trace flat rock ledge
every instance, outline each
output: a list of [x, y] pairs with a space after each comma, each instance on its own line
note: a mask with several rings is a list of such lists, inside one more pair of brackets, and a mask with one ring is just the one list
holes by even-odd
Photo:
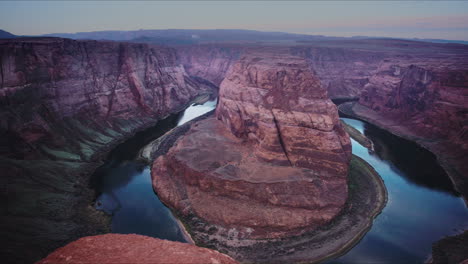
[[45, 258], [36, 263], [38, 264], [59, 263], [110, 263], [114, 264], [119, 263], [125, 264], [132, 263], [149, 263], [154, 264], [158, 263], [165, 264], [171, 263], [204, 264], [234, 264], [238, 263], [230, 257], [210, 249], [203, 248], [183, 243], [164, 240], [133, 234], [107, 234], [103, 235], [84, 237], [65, 246], [58, 249]]
[[[356, 244], [372, 226], [373, 220], [383, 209], [387, 201], [387, 193], [384, 183], [376, 171], [362, 159], [353, 155], [350, 165], [348, 178], [349, 196], [344, 207], [339, 214], [326, 224], [313, 229], [300, 235], [278, 238], [261, 239], [255, 238], [246, 238], [235, 229], [208, 222], [204, 219], [192, 213], [181, 212], [167, 203], [184, 225], [184, 227], [198, 246], [214, 249], [226, 254], [241, 262], [248, 263], [265, 263], [317, 262], [344, 254]], [[176, 142], [188, 132], [192, 126], [196, 126], [205, 119], [209, 118], [213, 114], [209, 113], [195, 120], [177, 128], [159, 139], [157, 143], [150, 146], [150, 155], [153, 160], [166, 154]], [[157, 181], [153, 181], [153, 185], [156, 191], [158, 190]], [[205, 204], [209, 207], [210, 203]]]

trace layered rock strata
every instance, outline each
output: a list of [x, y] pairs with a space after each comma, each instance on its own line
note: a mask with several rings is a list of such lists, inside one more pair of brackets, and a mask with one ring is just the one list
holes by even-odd
[[242, 239], [287, 237], [304, 233], [327, 223], [341, 211], [347, 199], [347, 176], [351, 150], [349, 138], [339, 122], [337, 110], [304, 60], [297, 57], [270, 54], [256, 53], [244, 57], [234, 65], [221, 85], [220, 96], [215, 118], [208, 118], [192, 125], [189, 131], [164, 155], [155, 160], [152, 167], [153, 185], [161, 200], [184, 216], [193, 214], [207, 221], [229, 229], [236, 237]]
[[365, 85], [369, 82], [369, 78], [375, 73], [381, 61], [388, 55], [379, 51], [369, 50], [360, 50], [349, 48], [344, 45], [337, 47], [330, 46], [306, 47], [291, 47], [291, 54], [305, 58], [314, 70], [319, 78], [322, 84], [327, 90], [330, 98], [334, 99], [345, 98], [358, 98], [360, 95]]
[[388, 60], [380, 65], [377, 73], [372, 77], [362, 93], [359, 102], [352, 107], [351, 112], [396, 134], [413, 140], [436, 154], [441, 164], [450, 176], [455, 187], [467, 200], [468, 194], [468, 129], [468, 102], [468, 64], [461, 59], [441, 58], [404, 60]]
[[2, 248], [2, 254], [9, 262], [28, 263], [43, 257], [52, 250], [72, 240], [85, 235], [108, 232], [108, 218], [97, 212], [90, 205], [94, 195], [88, 187], [89, 176], [100, 163], [100, 159], [111, 147], [141, 129], [153, 125], [160, 119], [179, 111], [200, 93], [212, 92], [212, 88], [198, 82], [187, 75], [183, 67], [177, 63], [176, 54], [173, 49], [141, 44], [89, 41], [77, 41], [54, 38], [32, 38], [0, 41], [0, 158], [2, 209], [2, 244], [7, 246]]
[[219, 45], [212, 44], [212, 45], [207, 44], [203, 45], [182, 46], [176, 48], [179, 61], [182, 64], [189, 75], [199, 77], [209, 81], [215, 85], [219, 86], [224, 79], [231, 66], [237, 62], [245, 51], [249, 49], [249, 45], [244, 46], [238, 45], [223, 44]]
[[150, 263], [154, 264], [158, 263], [165, 264], [169, 263], [198, 264], [216, 264], [220, 263], [227, 264], [232, 264], [239, 263], [228, 256], [212, 250], [178, 242], [157, 239], [140, 235], [130, 234], [126, 235], [120, 234], [107, 234], [82, 238], [56, 250], [36, 264], [61, 263], [127, 263]]

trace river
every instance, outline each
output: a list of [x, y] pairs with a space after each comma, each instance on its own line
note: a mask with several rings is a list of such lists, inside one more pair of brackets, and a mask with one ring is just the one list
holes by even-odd
[[126, 234], [135, 233], [174, 241], [187, 242], [170, 210], [162, 203], [154, 192], [151, 183], [150, 166], [136, 159], [141, 148], [153, 140], [159, 137], [174, 127], [181, 125], [201, 115], [214, 109], [216, 105], [216, 99], [200, 105], [191, 105], [181, 114], [172, 115], [162, 121], [158, 122], [156, 126], [135, 135], [112, 151], [103, 165], [92, 176], [91, 185], [98, 194], [95, 204], [96, 208], [112, 215], [112, 232]]
[[[459, 233], [468, 227], [468, 211], [463, 201], [454, 190], [446, 174], [440, 167], [431, 153], [406, 140], [394, 136], [389, 133], [374, 126], [354, 119], [342, 118], [342, 120], [370, 138], [374, 142], [375, 152], [371, 152], [352, 139], [353, 154], [362, 158], [372, 165], [384, 180], [388, 193], [388, 202], [382, 213], [375, 219], [373, 227], [358, 244], [344, 255], [326, 263], [423, 263], [430, 254], [432, 243], [445, 236]], [[172, 128], [182, 124], [215, 108], [217, 101], [209, 101], [201, 105], [192, 105], [179, 115], [174, 115], [158, 123], [155, 127], [136, 135], [112, 151], [104, 165], [100, 167], [92, 177], [92, 185], [99, 195], [95, 203], [95, 207], [112, 215], [112, 233], [133, 233], [182, 242], [186, 242], [171, 211], [161, 203], [153, 191], [151, 183], [150, 166], [136, 160], [137, 153], [143, 146]]]

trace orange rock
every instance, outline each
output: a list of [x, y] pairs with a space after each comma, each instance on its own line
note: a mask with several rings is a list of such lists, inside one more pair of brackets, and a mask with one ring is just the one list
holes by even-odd
[[213, 250], [202, 248], [188, 244], [158, 239], [140, 235], [132, 234], [108, 234], [104, 235], [86, 237], [82, 238], [56, 250], [48, 256], [38, 262], [38, 264], [57, 263], [126, 263], [150, 263], [154, 264], [159, 263], [193, 263], [232, 264], [239, 263], [228, 256]]

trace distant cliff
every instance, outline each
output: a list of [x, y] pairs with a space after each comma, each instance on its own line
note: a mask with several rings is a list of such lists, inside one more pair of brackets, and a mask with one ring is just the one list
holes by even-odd
[[17, 37], [13, 34], [11, 34], [11, 33], [0, 29], [0, 39], [7, 39], [14, 38]]
[[244, 47], [237, 45], [194, 45], [192, 46], [187, 46], [177, 47], [177, 52], [180, 63], [184, 65], [185, 69], [189, 75], [203, 78], [218, 86], [219, 86], [225, 77], [228, 70], [242, 55], [250, 46]]
[[349, 49], [342, 47], [332, 48], [334, 47], [292, 47], [290, 53], [306, 58], [310, 65], [314, 70], [320, 79], [322, 84], [328, 91], [330, 98], [348, 98], [359, 97], [363, 88], [368, 82], [371, 75], [376, 71], [381, 60], [386, 55], [375, 51], [368, 51]]

